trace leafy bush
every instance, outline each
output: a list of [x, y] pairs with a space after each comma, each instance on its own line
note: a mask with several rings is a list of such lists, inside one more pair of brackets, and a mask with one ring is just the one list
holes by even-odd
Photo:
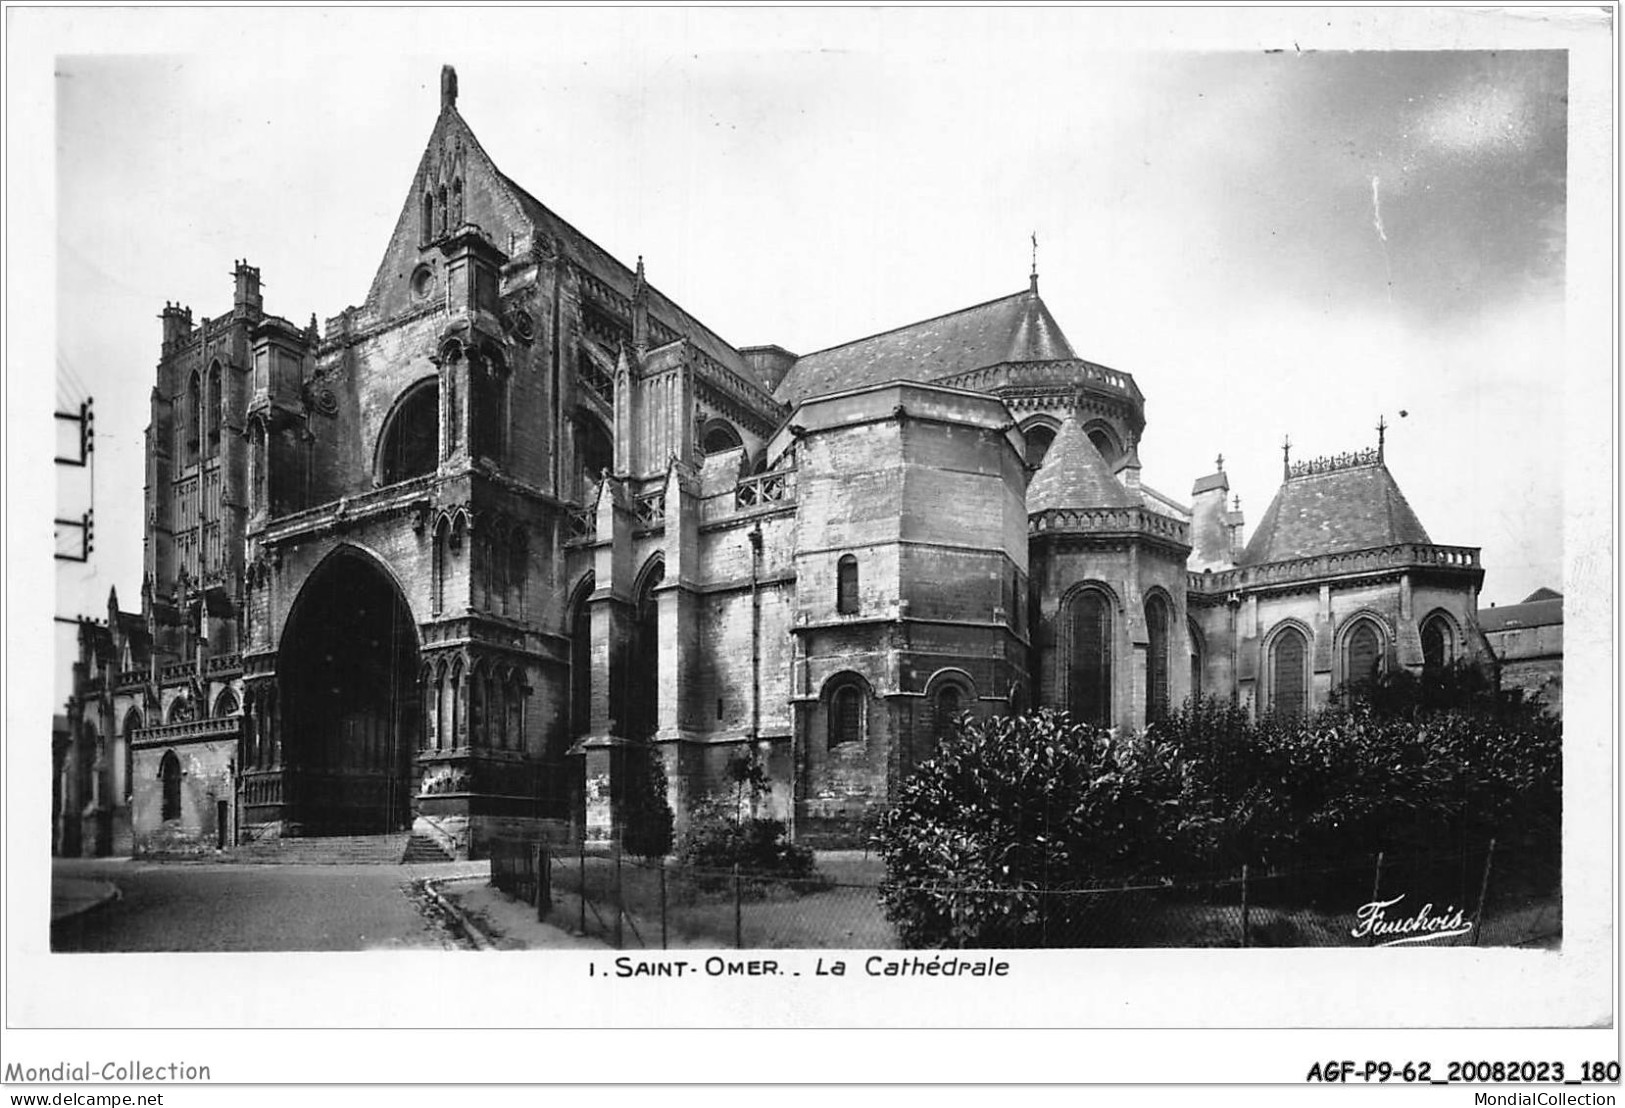
[[1047, 895], [1156, 872], [1172, 861], [1160, 851], [1178, 794], [1178, 768], [1169, 747], [1154, 736], [1119, 737], [1047, 710], [1025, 717], [961, 718], [934, 758], [922, 764], [902, 786], [897, 804], [879, 821], [878, 840], [888, 868], [880, 896], [906, 946], [1038, 946], [1049, 929], [1075, 929], [1076, 921], [1057, 918], [1080, 907], [1088, 898]]
[[645, 858], [661, 858], [671, 852], [673, 845], [674, 816], [668, 801], [667, 781], [663, 762], [656, 748], [646, 742], [628, 746], [625, 750], [623, 797], [623, 846], [627, 852]]
[[1210, 700], [1188, 705], [1140, 736], [1118, 736], [1046, 710], [1026, 718], [961, 719], [954, 736], [901, 787], [895, 807], [882, 818], [877, 838], [888, 867], [881, 900], [908, 946], [1015, 946], [1041, 944], [1054, 934], [1101, 935], [1081, 914], [1094, 899], [1074, 892], [1097, 885], [1232, 874], [1244, 863], [1259, 869], [1320, 871], [1323, 876], [1276, 888], [1289, 898], [1345, 900], [1355, 892], [1369, 893], [1372, 858], [1381, 850], [1392, 860], [1482, 850], [1493, 837], [1533, 883], [1555, 881], [1560, 844], [1561, 722], [1468, 672], [1380, 680], [1361, 695], [1307, 718], [1252, 717], [1234, 706]]
[[812, 850], [787, 841], [785, 822], [775, 819], [753, 818], [737, 820], [715, 815], [697, 820], [685, 838], [680, 857], [684, 866], [713, 871], [731, 871], [737, 864], [742, 875], [790, 880], [805, 880], [814, 877], [814, 858]]

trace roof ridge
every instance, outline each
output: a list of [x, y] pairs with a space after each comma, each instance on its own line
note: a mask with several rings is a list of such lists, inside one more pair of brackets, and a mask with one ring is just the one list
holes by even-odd
[[1030, 290], [1022, 290], [1015, 293], [993, 298], [986, 301], [915, 320], [908, 323], [799, 355], [797, 361], [801, 360], [900, 332], [925, 324], [974, 311], [1017, 298], [1032, 295]]
[[[588, 243], [619, 269], [630, 279], [635, 280], [636, 273], [609, 250], [540, 199], [501, 169], [487, 152], [486, 157], [503, 183], [518, 192], [522, 198], [541, 209], [581, 239]], [[738, 354], [740, 349], [700, 320], [652, 282], [648, 282], [648, 288], [659, 295], [678, 313], [694, 326], [722, 346]], [[764, 387], [753, 379], [752, 384], [759, 388]], [[764, 393], [771, 397], [771, 390], [764, 389]]]

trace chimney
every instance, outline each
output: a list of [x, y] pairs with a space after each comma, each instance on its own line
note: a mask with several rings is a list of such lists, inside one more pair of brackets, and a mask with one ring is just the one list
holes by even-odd
[[1224, 569], [1233, 564], [1235, 550], [1229, 512], [1225, 509], [1229, 490], [1228, 479], [1222, 467], [1222, 454], [1216, 464], [1216, 471], [1197, 480], [1192, 487], [1191, 553], [1189, 561], [1191, 570]]
[[245, 259], [235, 262], [234, 275], [235, 285], [234, 306], [237, 312], [245, 312], [254, 316], [262, 315], [263, 305], [259, 269], [248, 264]]

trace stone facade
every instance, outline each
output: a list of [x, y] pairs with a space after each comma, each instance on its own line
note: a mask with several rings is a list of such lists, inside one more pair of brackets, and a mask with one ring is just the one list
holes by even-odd
[[1197, 480], [1189, 507], [1139, 481], [1145, 400], [1131, 375], [1078, 358], [1031, 281], [1014, 295], [802, 357], [775, 346], [734, 348], [568, 224], [495, 169], [457, 110], [455, 74], [445, 73], [438, 118], [365, 302], [302, 327], [263, 312], [258, 270], [238, 262], [232, 311], [208, 320], [168, 305], [148, 433], [146, 573], [140, 610], [85, 627], [79, 684], [59, 760], [59, 851], [199, 852], [253, 837], [415, 830], [475, 857], [493, 837], [568, 827], [600, 840], [618, 832], [626, 758], [646, 745], [659, 752], [680, 830], [708, 803], [730, 794], [729, 762], [753, 752], [769, 776], [759, 807], [811, 844], [854, 844], [957, 716], [1061, 706], [1109, 727], [1142, 728], [1192, 695], [1235, 697], [1259, 710], [1309, 710], [1360, 674], [1483, 652], [1474, 617], [1481, 574], [1474, 548], [1434, 546], [1405, 508], [1378, 451], [1292, 468], [1251, 544], [1222, 470]]

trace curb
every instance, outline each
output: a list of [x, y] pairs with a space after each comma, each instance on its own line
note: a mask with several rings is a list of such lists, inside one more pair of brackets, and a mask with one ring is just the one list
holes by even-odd
[[75, 921], [116, 901], [122, 899], [122, 892], [116, 884], [108, 881], [98, 881], [107, 890], [99, 897], [60, 915], [53, 915], [48, 924], [53, 928], [65, 923]]
[[481, 875], [472, 875], [435, 879], [428, 878], [422, 879], [423, 889], [440, 910], [446, 913], [478, 951], [488, 951], [496, 949], [494, 942], [465, 914], [450, 901], [441, 894], [439, 886], [461, 881], [479, 880]]

